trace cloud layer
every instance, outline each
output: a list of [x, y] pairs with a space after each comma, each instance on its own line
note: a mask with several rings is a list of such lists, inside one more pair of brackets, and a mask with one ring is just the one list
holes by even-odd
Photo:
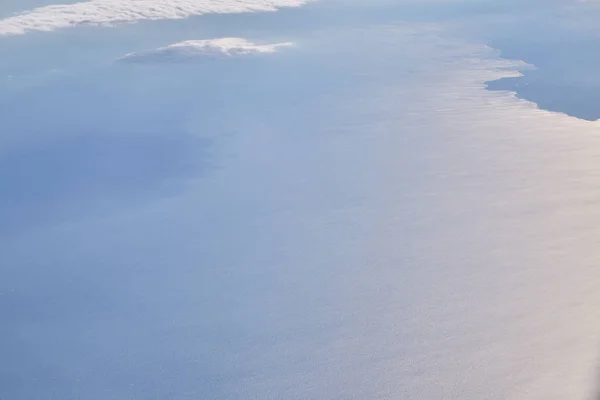
[[0, 20], [0, 35], [17, 35], [32, 31], [51, 31], [56, 29], [80, 26], [108, 26], [120, 23], [128, 23], [142, 20], [181, 19], [197, 15], [220, 13], [271, 12], [284, 7], [297, 7], [315, 0], [125, 0], [92, 0], [88, 1], [67, 5], [54, 5], [37, 8], [18, 15]]
[[123, 62], [142, 63], [184, 62], [208, 56], [217, 57], [224, 57], [266, 53], [273, 53], [282, 47], [292, 46], [292, 42], [262, 45], [258, 45], [242, 38], [219, 38], [221, 39], [201, 40], [190, 40], [151, 50], [131, 53], [126, 55], [118, 60]]

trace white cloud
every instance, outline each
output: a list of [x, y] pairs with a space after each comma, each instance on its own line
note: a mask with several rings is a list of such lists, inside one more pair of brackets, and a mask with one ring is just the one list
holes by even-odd
[[297, 7], [315, 0], [92, 0], [73, 4], [54, 5], [41, 7], [7, 18], [0, 20], [0, 35], [16, 35], [23, 34], [29, 31], [51, 31], [56, 29], [80, 26], [108, 26], [120, 23], [128, 23], [143, 20], [174, 19], [183, 19], [191, 16], [215, 13], [269, 12], [284, 7]]
[[219, 38], [221, 39], [201, 40], [190, 40], [151, 50], [126, 54], [120, 61], [139, 63], [144, 63], [177, 62], [191, 60], [206, 56], [229, 56], [246, 55], [262, 53], [272, 53], [281, 47], [292, 46], [290, 42], [274, 44], [258, 45], [242, 38]]

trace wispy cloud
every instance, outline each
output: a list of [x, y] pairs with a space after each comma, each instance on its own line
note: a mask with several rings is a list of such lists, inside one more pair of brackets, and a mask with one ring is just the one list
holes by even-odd
[[106, 26], [143, 20], [176, 19], [181, 19], [197, 15], [216, 13], [270, 12], [285, 7], [297, 7], [315, 0], [92, 0], [73, 4], [44, 6], [7, 18], [0, 20], [0, 35], [16, 35], [23, 34], [29, 31], [51, 31], [56, 29], [80, 26]]
[[151, 50], [131, 53], [124, 56], [119, 60], [124, 62], [141, 63], [179, 62], [193, 60], [201, 57], [210, 56], [234, 56], [267, 53], [272, 53], [283, 47], [292, 46], [290, 42], [274, 44], [259, 45], [242, 38], [219, 38], [221, 39], [201, 40], [190, 40]]

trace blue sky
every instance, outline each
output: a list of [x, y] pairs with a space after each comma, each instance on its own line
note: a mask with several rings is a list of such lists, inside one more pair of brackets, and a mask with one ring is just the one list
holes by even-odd
[[[230, 2], [245, 13], [203, 13], [206, 5], [221, 6], [227, 2], [181, 1], [182, 19], [146, 18], [173, 12], [173, 2], [131, 2], [102, 0], [103, 11], [74, 17], [72, 11], [88, 12], [90, 4], [36, 9], [53, 2], [5, 2], [0, 8], [0, 355], [0, 399], [44, 399], [353, 399], [444, 398], [551, 399], [582, 398], [592, 390], [597, 352], [597, 237], [600, 218], [597, 165], [600, 156], [596, 123], [579, 114], [594, 91], [593, 57], [583, 57], [584, 49], [593, 48], [598, 6], [588, 2], [402, 1]], [[543, 89], [561, 99], [554, 82], [575, 93], [547, 108], [532, 103]], [[167, 45], [226, 38], [246, 39], [189, 46], [164, 56]], [[518, 82], [539, 88], [533, 92], [511, 91]], [[293, 44], [264, 53], [256, 51], [280, 42]], [[123, 62], [122, 57], [135, 52], [144, 62]], [[296, 6], [263, 12], [265, 4]], [[551, 55], [558, 49], [578, 62]], [[98, 21], [114, 22], [114, 26], [89, 26]], [[575, 83], [575, 77], [586, 83], [584, 92]], [[119, 22], [139, 16], [137, 23]]]

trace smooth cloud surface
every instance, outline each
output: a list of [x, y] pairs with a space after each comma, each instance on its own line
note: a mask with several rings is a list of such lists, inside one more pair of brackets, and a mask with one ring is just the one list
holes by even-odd
[[176, 19], [181, 19], [197, 15], [218, 13], [271, 12], [283, 7], [297, 7], [315, 0], [127, 0], [91, 0], [89, 1], [66, 5], [55, 5], [40, 7], [24, 13], [0, 20], [0, 35], [17, 35], [32, 31], [51, 31], [56, 29], [80, 26], [108, 26], [119, 23], [125, 23], [143, 20]]
[[247, 55], [261, 53], [272, 53], [281, 47], [292, 46], [290, 42], [276, 44], [260, 45], [255, 44], [243, 38], [220, 38], [222, 39], [200, 40], [191, 40], [178, 43], [148, 51], [138, 52], [128, 54], [121, 58], [119, 61], [139, 63], [150, 63], [186, 61], [206, 56], [228, 56]]

